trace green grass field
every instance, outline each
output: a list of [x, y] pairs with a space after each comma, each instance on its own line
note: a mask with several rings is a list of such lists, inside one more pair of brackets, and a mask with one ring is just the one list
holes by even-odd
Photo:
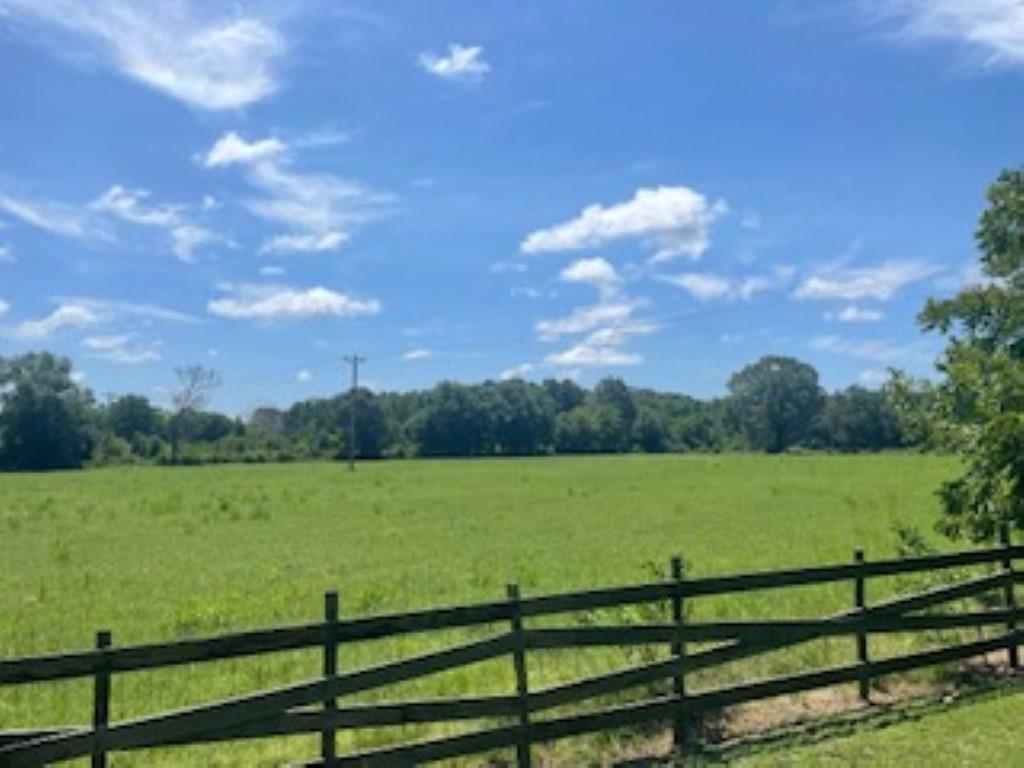
[[[525, 594], [648, 580], [674, 553], [684, 554], [690, 574], [704, 574], [848, 561], [857, 545], [876, 559], [896, 552], [895, 524], [913, 524], [929, 535], [938, 510], [934, 489], [956, 469], [951, 459], [906, 455], [849, 457], [732, 455], [391, 462], [361, 465], [354, 475], [338, 464], [116, 469], [45, 475], [0, 475], [0, 555], [2, 566], [0, 656], [90, 647], [95, 629], [110, 628], [121, 645], [319, 619], [324, 589], [339, 589], [343, 616], [500, 598], [509, 581], [519, 581]], [[313, 651], [117, 678], [112, 702], [117, 719], [314, 677], [320, 657]], [[818, 615], [851, 606], [850, 584], [840, 584], [732, 599], [704, 599], [692, 605], [696, 618]], [[65, 683], [0, 691], [0, 728], [88, 720], [88, 685]], [[314, 755], [314, 740], [300, 738], [211, 749], [200, 748], [120, 758], [118, 765], [270, 765]], [[423, 695], [512, 691], [511, 665], [497, 662], [419, 682], [402, 690]], [[762, 658], [732, 673], [743, 678], [852, 659], [851, 643], [841, 638]], [[552, 655], [530, 669], [533, 681], [554, 682], [638, 661], [617, 650]], [[451, 632], [431, 639], [409, 638], [342, 649], [342, 665], [351, 668], [462, 639], [468, 634]], [[366, 733], [341, 738], [344, 748], [373, 745], [394, 735]], [[903, 650], [910, 641], [891, 639], [887, 651]], [[880, 584], [869, 600], [900, 585]]]

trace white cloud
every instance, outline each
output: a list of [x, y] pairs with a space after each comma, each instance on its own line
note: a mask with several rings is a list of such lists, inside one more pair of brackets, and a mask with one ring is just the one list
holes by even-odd
[[407, 351], [402, 355], [402, 359], [408, 361], [420, 360], [429, 358], [435, 355], [434, 351], [426, 348], [419, 348]]
[[890, 377], [889, 373], [885, 370], [873, 369], [864, 369], [858, 375], [858, 383], [865, 387], [874, 388], [881, 387], [889, 381]]
[[335, 249], [345, 244], [352, 228], [378, 216], [385, 207], [393, 202], [393, 196], [371, 191], [358, 182], [330, 174], [298, 173], [291, 169], [288, 145], [276, 139], [248, 142], [233, 132], [222, 136], [200, 161], [206, 167], [241, 165], [245, 170], [247, 181], [264, 196], [245, 201], [246, 208], [256, 216], [283, 224], [291, 229], [292, 233], [271, 238], [261, 247], [264, 252], [302, 251], [322, 251]]
[[431, 74], [443, 79], [470, 84], [476, 84], [482, 81], [490, 71], [491, 67], [482, 57], [483, 48], [479, 46], [465, 46], [458, 44], [450, 44], [448, 48], [448, 56], [443, 56], [429, 51], [421, 54], [418, 61], [422, 69]]
[[941, 268], [918, 261], [889, 261], [875, 267], [842, 269], [836, 269], [809, 277], [800, 284], [794, 293], [795, 298], [818, 300], [824, 299], [888, 301], [902, 288], [930, 277], [940, 272]]
[[616, 290], [621, 280], [613, 265], [602, 257], [577, 260], [562, 271], [560, 276], [563, 281], [587, 284], [606, 294]]
[[600, 367], [613, 367], [637, 365], [643, 362], [643, 357], [637, 354], [626, 352], [616, 347], [593, 342], [591, 338], [587, 337], [579, 343], [561, 352], [551, 354], [545, 357], [545, 364], [575, 368]]
[[313, 381], [313, 375], [311, 371], [307, 369], [302, 369], [297, 372], [295, 377], [297, 382], [302, 383], [307, 383]]
[[74, 207], [52, 202], [28, 201], [14, 198], [0, 194], [0, 209], [30, 225], [51, 233], [75, 239], [106, 238], [106, 234], [90, 217]]
[[13, 250], [9, 245], [0, 245], [0, 264], [12, 264], [16, 262]]
[[355, 317], [379, 314], [381, 304], [375, 299], [359, 299], [322, 287], [303, 289], [277, 285], [246, 285], [226, 287], [232, 295], [208, 302], [207, 309], [212, 314], [226, 318], [267, 320], [286, 319], [301, 319], [315, 317]]
[[862, 0], [862, 4], [879, 19], [897, 23], [901, 39], [912, 42], [925, 41], [946, 42], [961, 46], [980, 65], [986, 67], [1024, 67], [1024, 4], [1017, 0]]
[[728, 209], [724, 201], [710, 202], [704, 195], [684, 186], [673, 187], [639, 188], [631, 200], [608, 206], [597, 204], [586, 207], [576, 218], [549, 228], [536, 231], [528, 235], [521, 244], [521, 250], [526, 253], [557, 252], [599, 247], [616, 240], [637, 239], [653, 245], [657, 249], [652, 259], [656, 263], [682, 256], [697, 260], [709, 247], [711, 226]]
[[27, 320], [13, 326], [0, 329], [0, 335], [19, 341], [37, 341], [45, 339], [66, 328], [84, 327], [102, 322], [104, 318], [99, 314], [89, 308], [75, 304], [65, 304], [60, 306], [49, 315], [38, 320]]
[[272, 66], [287, 48], [281, 35], [269, 24], [234, 7], [219, 13], [211, 10], [214, 4], [197, 2], [139, 3], [126, 0], [98, 0], [86, 3], [75, 0], [0, 0], [0, 12], [20, 20], [57, 28], [89, 42], [123, 74], [195, 107], [210, 110], [236, 109], [260, 101], [275, 91], [278, 85]]
[[262, 266], [258, 271], [261, 276], [270, 277], [277, 277], [285, 275], [286, 271], [283, 267], [274, 265]]
[[630, 320], [640, 303], [626, 300], [627, 301], [605, 302], [574, 309], [568, 316], [551, 320], [542, 320], [536, 323], [535, 328], [540, 338], [546, 341], [554, 340], [562, 336], [589, 332], [601, 326], [620, 324]]
[[119, 364], [135, 365], [158, 361], [163, 358], [158, 350], [159, 344], [155, 343], [147, 345], [132, 344], [136, 334], [122, 334], [118, 335], [93, 336], [85, 338], [82, 343], [85, 348], [89, 350], [89, 357]]
[[779, 288], [791, 279], [791, 272], [785, 267], [777, 267], [773, 274], [748, 276], [741, 279], [735, 279], [711, 273], [685, 273], [674, 275], [659, 275], [658, 279], [669, 284], [677, 286], [699, 301], [707, 301], [723, 299], [749, 301], [759, 293]]
[[826, 313], [826, 319], [847, 323], [863, 323], [878, 322], [884, 320], [885, 314], [878, 310], [851, 305], [845, 307], [837, 313]]
[[202, 163], [206, 168], [221, 167], [236, 164], [246, 164], [268, 159], [282, 154], [287, 150], [287, 146], [281, 141], [275, 138], [270, 138], [252, 142], [248, 142], [242, 138], [234, 131], [229, 131], [220, 137], [202, 159]]
[[531, 363], [524, 363], [502, 371], [499, 375], [499, 380], [506, 381], [516, 379], [523, 379], [533, 371], [534, 371], [536, 366]]
[[335, 250], [343, 245], [349, 240], [349, 236], [342, 232], [333, 231], [316, 234], [284, 235], [273, 237], [260, 248], [260, 253], [311, 252], [321, 252]]
[[167, 205], [147, 206], [146, 201], [150, 193], [145, 190], [137, 189], [131, 190], [115, 184], [89, 205], [91, 209], [107, 213], [136, 224], [168, 228], [176, 224], [179, 220], [180, 207]]
[[899, 363], [923, 363], [930, 362], [934, 356], [929, 345], [922, 342], [903, 344], [896, 343], [886, 340], [875, 340], [855, 341], [831, 335], [826, 335], [813, 338], [810, 345], [815, 350], [880, 362]]
[[10, 307], [9, 303], [1, 299], [0, 300], [0, 316], [4, 315], [9, 311]]
[[552, 341], [565, 336], [586, 335], [565, 350], [547, 355], [544, 359], [544, 364], [573, 369], [633, 365], [641, 363], [644, 359], [639, 355], [625, 351], [621, 348], [635, 336], [653, 333], [658, 327], [653, 323], [635, 318], [634, 313], [645, 304], [639, 300], [624, 299], [619, 301], [603, 301], [598, 304], [577, 308], [568, 316], [554, 320], [543, 320], [535, 325], [540, 340]]
[[701, 301], [707, 301], [713, 299], [727, 297], [734, 290], [730, 279], [707, 273], [685, 273], [672, 276], [664, 276], [660, 278], [665, 282], [678, 286], [695, 298]]
[[525, 273], [528, 269], [527, 265], [522, 262], [515, 261], [499, 260], [491, 264], [489, 268], [490, 272], [495, 274], [512, 273]]
[[59, 297], [55, 300], [63, 304], [69, 304], [82, 307], [99, 316], [102, 320], [107, 321], [122, 317], [130, 317], [141, 318], [146, 321], [157, 320], [171, 322], [195, 324], [199, 322], [196, 318], [185, 313], [156, 305], [80, 297]]

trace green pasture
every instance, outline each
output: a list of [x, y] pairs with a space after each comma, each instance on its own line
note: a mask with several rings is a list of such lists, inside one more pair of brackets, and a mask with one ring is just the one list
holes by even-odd
[[[939, 509], [933, 490], [955, 470], [954, 459], [896, 454], [863, 456], [642, 456], [362, 463], [354, 475], [336, 463], [182, 468], [120, 468], [71, 473], [0, 475], [0, 657], [87, 648], [100, 627], [113, 630], [115, 644], [135, 644], [319, 619], [325, 589], [339, 590], [343, 617], [501, 598], [507, 582], [519, 582], [525, 595], [644, 581], [665, 572], [671, 555], [683, 554], [690, 575], [850, 561], [856, 546], [876, 559], [896, 553], [895, 525], [914, 525], [941, 547], [931, 530]], [[315, 677], [320, 655], [312, 651], [115, 677], [114, 718], [131, 717]], [[815, 616], [851, 607], [851, 584], [691, 600], [693, 618]], [[62, 683], [0, 690], [0, 728], [88, 721], [89, 683]], [[121, 757], [118, 765], [272, 765], [315, 755], [315, 739], [302, 738]], [[814, 643], [705, 675], [695, 687], [852, 660], [853, 642], [842, 638]], [[531, 661], [531, 685], [565, 680], [655, 658], [656, 649], [647, 652], [614, 650], [551, 653]], [[433, 696], [513, 691], [512, 663], [502, 660], [408, 684], [395, 694]], [[343, 647], [341, 665], [351, 669], [489, 633], [485, 628]], [[339, 737], [345, 750], [427, 733], [407, 728], [404, 734], [363, 732]], [[872, 649], [879, 656], [918, 647], [920, 640], [892, 637]], [[869, 585], [868, 600], [917, 584], [905, 579]], [[652, 616], [620, 613], [599, 618], [649, 620]], [[556, 759], [572, 746], [552, 750]]]

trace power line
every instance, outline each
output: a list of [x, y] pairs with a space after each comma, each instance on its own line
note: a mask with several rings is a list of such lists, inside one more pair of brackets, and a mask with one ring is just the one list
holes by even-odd
[[349, 414], [349, 439], [348, 454], [349, 472], [354, 471], [355, 467], [356, 425], [355, 417], [356, 411], [356, 396], [358, 388], [358, 372], [360, 363], [365, 363], [367, 359], [356, 354], [343, 357], [343, 360], [351, 366], [352, 376], [352, 380], [350, 393]]

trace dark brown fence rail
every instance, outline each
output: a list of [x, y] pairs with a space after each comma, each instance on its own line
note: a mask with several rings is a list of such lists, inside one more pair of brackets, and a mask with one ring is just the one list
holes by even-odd
[[[339, 620], [336, 593], [327, 593], [323, 622], [157, 644], [116, 648], [108, 631], [98, 632], [94, 651], [0, 660], [0, 687], [85, 678], [93, 679], [93, 717], [89, 725], [0, 732], [0, 767], [37, 766], [91, 756], [93, 768], [103, 768], [112, 752], [302, 734], [320, 734], [321, 754], [306, 766], [409, 765], [503, 749], [515, 750], [518, 766], [530, 766], [532, 746], [557, 739], [658, 721], [671, 723], [676, 749], [685, 750], [694, 738], [692, 716], [741, 703], [853, 682], [866, 700], [873, 682], [884, 676], [1004, 650], [1015, 669], [1024, 635], [1017, 627], [1024, 615], [1015, 602], [1014, 585], [1024, 580], [1012, 565], [1024, 557], [1024, 547], [1012, 545], [1005, 530], [1000, 546], [964, 552], [870, 562], [858, 551], [850, 564], [687, 579], [679, 557], [672, 560], [669, 581], [525, 598], [510, 584], [505, 601]], [[118, 723], [109, 723], [111, 680], [116, 674], [313, 648], [323, 649], [322, 678], [199, 706]], [[684, 604], [693, 598], [852, 581], [853, 609], [819, 619], [687, 622]], [[692, 691], [687, 677], [693, 673], [816, 639], [840, 636], [854, 638], [856, 663], [708, 690]], [[346, 704], [343, 698], [501, 657], [508, 657], [515, 675], [515, 691], [501, 695], [372, 704]], [[543, 689], [529, 685], [528, 655], [556, 648], [655, 646], [670, 650], [666, 658]], [[441, 650], [352, 671], [339, 671], [339, 651], [347, 643], [464, 627], [489, 627], [491, 636]], [[337, 731], [411, 724], [451, 723], [457, 721], [499, 721], [485, 730], [343, 755], [336, 754]], [[870, 635], [985, 627], [997, 629], [995, 636], [877, 661], [869, 658]], [[936, 571], [986, 565], [987, 573], [868, 605], [865, 584], [871, 578]], [[641, 604], [666, 605], [671, 621], [664, 623], [532, 627], [533, 619]], [[657, 683], [666, 685], [667, 695], [582, 713], [543, 716], [551, 711]], [[924, 610], [993, 592], [1002, 606], [922, 615]]]

